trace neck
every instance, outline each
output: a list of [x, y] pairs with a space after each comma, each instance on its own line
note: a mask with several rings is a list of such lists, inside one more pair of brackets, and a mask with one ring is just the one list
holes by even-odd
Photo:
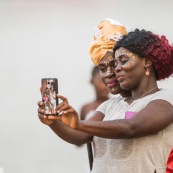
[[97, 96], [95, 101], [98, 102], [102, 103], [103, 102], [109, 99], [109, 97], [99, 97]]
[[130, 97], [131, 95], [131, 90], [122, 90], [120, 93], [121, 96], [124, 97]]
[[135, 95], [136, 94], [132, 94], [132, 97], [131, 97], [133, 100], [141, 98], [156, 92], [157, 90], [158, 92], [158, 87], [157, 86], [153, 86], [153, 87], [147, 89], [142, 91], [142, 92]]
[[155, 75], [151, 72], [150, 76], [144, 76], [141, 80], [138, 86], [137, 84], [136, 87], [135, 86], [132, 90], [132, 98], [137, 99], [140, 97], [140, 98], [153, 93], [157, 91], [158, 89], [157, 83], [156, 80]]
[[133, 101], [146, 96], [154, 93], [158, 91], [159, 91], [157, 84], [156, 78], [154, 74], [152, 73], [151, 72], [150, 76], [144, 76], [144, 78], [142, 78], [140, 82], [131, 90], [132, 96], [126, 99], [128, 100], [125, 101], [129, 102], [129, 104], [133, 102]]
[[136, 93], [135, 97], [132, 91], [132, 96], [127, 98], [126, 101], [130, 104], [135, 100], [139, 99], [146, 96], [154, 93], [160, 90], [159, 89], [157, 86], [158, 85], [154, 86], [145, 90], [146, 91], [143, 90], [142, 92], [138, 92], [138, 96]]

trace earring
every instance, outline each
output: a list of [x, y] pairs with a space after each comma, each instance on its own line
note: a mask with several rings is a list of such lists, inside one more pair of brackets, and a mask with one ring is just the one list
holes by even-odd
[[150, 74], [149, 70], [148, 69], [147, 67], [146, 72], [146, 76], [149, 76]]

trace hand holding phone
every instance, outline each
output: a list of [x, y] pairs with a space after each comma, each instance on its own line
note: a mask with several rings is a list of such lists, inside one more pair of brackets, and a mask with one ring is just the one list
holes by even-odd
[[42, 86], [41, 87], [42, 100], [44, 104], [45, 114], [46, 115], [53, 115], [57, 114], [56, 111], [56, 106], [59, 104], [58, 99], [56, 95], [58, 94], [58, 82], [57, 78], [42, 78], [41, 83]]

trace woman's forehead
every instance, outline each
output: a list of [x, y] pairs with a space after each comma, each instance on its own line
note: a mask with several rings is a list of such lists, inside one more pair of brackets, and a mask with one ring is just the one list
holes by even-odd
[[109, 55], [111, 56], [106, 56], [99, 62], [98, 66], [102, 65], [106, 65], [106, 66], [111, 63], [114, 62], [114, 58], [113, 55]]
[[104, 57], [99, 61], [102, 62], [106, 60], [110, 60], [114, 59], [114, 53], [112, 52], [107, 52]]
[[121, 47], [122, 48], [117, 49], [115, 53], [115, 59], [117, 59], [123, 56], [127, 56], [130, 57], [135, 55], [130, 51], [125, 48]]

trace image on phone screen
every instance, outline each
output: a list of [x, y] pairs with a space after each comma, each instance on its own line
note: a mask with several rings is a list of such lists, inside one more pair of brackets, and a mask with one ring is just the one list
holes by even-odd
[[58, 104], [58, 100], [56, 96], [56, 95], [58, 92], [58, 82], [56, 78], [43, 78], [42, 81], [41, 94], [42, 92], [42, 100], [44, 104], [45, 114], [49, 115], [50, 114], [56, 114], [56, 107]]

